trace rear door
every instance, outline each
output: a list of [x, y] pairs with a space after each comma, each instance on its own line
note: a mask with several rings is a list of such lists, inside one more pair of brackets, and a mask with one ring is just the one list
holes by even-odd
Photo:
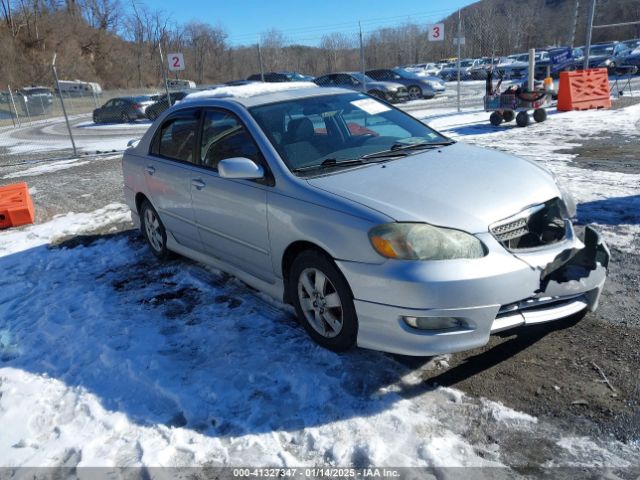
[[208, 109], [203, 112], [202, 130], [199, 150], [201, 165], [191, 178], [191, 190], [193, 209], [199, 233], [205, 253], [221, 259], [268, 282], [272, 282], [274, 278], [269, 242], [267, 219], [267, 191], [271, 188], [268, 181], [243, 180], [222, 178], [218, 173], [218, 163], [225, 158], [242, 157], [248, 158], [268, 169], [263, 156], [246, 127], [236, 115], [224, 109]]
[[165, 119], [153, 139], [145, 167], [145, 177], [150, 200], [166, 228], [181, 245], [197, 250], [201, 249], [201, 243], [195, 223], [191, 201], [191, 180], [196, 169], [197, 156], [196, 145], [201, 110], [197, 109], [186, 109], [177, 111]]

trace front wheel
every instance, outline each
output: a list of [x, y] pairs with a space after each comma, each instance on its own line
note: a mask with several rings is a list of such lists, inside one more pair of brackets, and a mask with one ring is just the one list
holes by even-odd
[[411, 100], [415, 100], [420, 99], [424, 96], [423, 95], [422, 89], [418, 86], [410, 86], [408, 89], [409, 99]]
[[494, 126], [499, 126], [503, 121], [503, 116], [498, 112], [493, 112], [490, 116], [490, 123]]
[[127, 123], [129, 122], [129, 118], [127, 114], [123, 112], [120, 116], [120, 119], [122, 123]]
[[292, 265], [289, 277], [289, 297], [293, 302], [298, 317], [302, 322], [305, 329], [308, 333], [317, 343], [326, 348], [338, 352], [345, 351], [355, 345], [358, 328], [357, 317], [350, 289], [345, 279], [332, 260], [315, 251], [306, 251], [297, 256]]
[[171, 257], [171, 253], [167, 248], [167, 238], [165, 228], [156, 211], [148, 200], [144, 200], [141, 206], [140, 211], [141, 226], [143, 234], [153, 254], [163, 261]]

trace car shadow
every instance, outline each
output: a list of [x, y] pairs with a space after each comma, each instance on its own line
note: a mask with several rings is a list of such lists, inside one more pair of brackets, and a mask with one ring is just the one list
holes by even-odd
[[631, 195], [633, 196], [608, 198], [577, 204], [577, 219], [580, 224], [596, 223], [606, 225], [632, 224], [636, 225], [640, 224], [640, 195]]
[[[0, 268], [6, 274], [0, 278], [0, 367], [11, 367], [58, 380], [71, 387], [79, 387], [96, 396], [106, 410], [125, 413], [129, 419], [142, 426], [162, 425], [189, 428], [214, 438], [277, 431], [293, 431], [357, 417], [369, 417], [393, 408], [403, 398], [420, 396], [439, 385], [453, 385], [504, 360], [542, 338], [546, 333], [535, 334], [531, 329], [489, 350], [474, 355], [452, 369], [438, 374], [430, 357], [412, 358], [359, 349], [338, 355], [316, 345], [296, 320], [293, 310], [256, 292], [229, 275], [182, 258], [159, 263], [151, 254], [135, 230], [113, 234], [70, 237], [53, 246], [43, 246], [0, 257]], [[402, 378], [417, 371], [425, 381], [408, 387]]]

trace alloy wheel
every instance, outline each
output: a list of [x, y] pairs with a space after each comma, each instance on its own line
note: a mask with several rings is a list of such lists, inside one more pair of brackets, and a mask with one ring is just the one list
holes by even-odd
[[316, 268], [306, 268], [301, 273], [298, 280], [297, 290], [300, 306], [309, 324], [317, 333], [326, 338], [335, 338], [343, 329], [343, 306], [339, 295], [334, 285], [324, 273]]
[[158, 252], [162, 251], [164, 244], [160, 223], [155, 213], [151, 208], [147, 208], [144, 215], [145, 225], [145, 229], [146, 235], [153, 249]]

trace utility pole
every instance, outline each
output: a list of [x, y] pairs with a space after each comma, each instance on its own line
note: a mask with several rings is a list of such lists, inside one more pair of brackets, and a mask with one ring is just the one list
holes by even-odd
[[263, 82], [265, 81], [264, 74], [263, 62], [262, 57], [260, 44], [258, 41], [257, 45], [257, 49], [259, 64], [260, 69], [261, 81]]
[[52, 64], [52, 70], [55, 82], [56, 89], [58, 93], [60, 100], [66, 124], [72, 145], [74, 157], [77, 156], [77, 151], [71, 128], [67, 114], [61, 90], [60, 91], [59, 81], [55, 64], [57, 55], [58, 54], [54, 53]]
[[570, 45], [572, 49], [574, 48], [575, 44], [575, 39], [579, 14], [579, 0], [575, 0], [575, 7], [574, 22], [571, 37]]
[[589, 55], [591, 46], [593, 25], [596, 6], [596, 0], [591, 0], [591, 5], [588, 17], [587, 30], [587, 35], [585, 47], [583, 69], [586, 70], [589, 68]]
[[459, 8], [458, 13], [457, 45], [457, 111], [460, 112], [461, 110], [461, 48], [461, 11]]
[[359, 34], [360, 52], [361, 72], [363, 76], [363, 92], [365, 93], [367, 92], [365, 68], [365, 60], [363, 40], [362, 30], [360, 20], [359, 23]]
[[160, 65], [162, 73], [165, 89], [167, 97], [168, 107], [171, 108], [171, 99], [168, 87], [168, 83], [167, 76], [165, 68], [164, 59], [161, 44], [161, 42], [158, 42], [158, 46], [160, 59]]

